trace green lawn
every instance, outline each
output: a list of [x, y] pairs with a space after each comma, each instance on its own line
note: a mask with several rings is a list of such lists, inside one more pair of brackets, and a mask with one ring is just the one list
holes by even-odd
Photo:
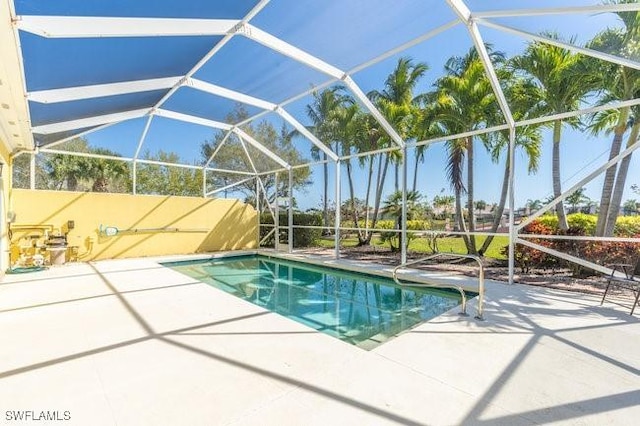
[[[466, 253], [466, 249], [462, 237], [446, 237], [438, 239], [438, 248], [440, 252]], [[508, 244], [508, 236], [500, 236], [494, 238], [485, 255], [487, 257], [498, 259], [507, 259], [501, 252], [502, 248]], [[416, 238], [410, 242], [409, 247], [410, 251], [422, 253], [430, 253], [431, 251], [425, 238]], [[341, 246], [347, 248], [357, 246], [357, 238], [353, 237], [349, 237], [341, 240]], [[334, 240], [331, 236], [330, 238], [323, 238], [318, 241], [318, 246], [328, 248], [333, 248], [334, 244]], [[388, 244], [382, 244], [376, 236], [372, 240], [372, 245], [389, 248]], [[476, 239], [476, 245], [480, 248], [486, 237], [484, 236], [478, 236]]]

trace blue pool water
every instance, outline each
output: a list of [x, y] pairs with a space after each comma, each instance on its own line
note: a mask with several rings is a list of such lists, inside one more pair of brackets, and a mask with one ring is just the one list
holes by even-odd
[[439, 289], [399, 287], [392, 280], [378, 277], [263, 256], [244, 256], [226, 258], [167, 263], [163, 265], [243, 299], [306, 325], [327, 334], [363, 348], [370, 349], [403, 331], [453, 308], [460, 304], [460, 295], [456, 292]]

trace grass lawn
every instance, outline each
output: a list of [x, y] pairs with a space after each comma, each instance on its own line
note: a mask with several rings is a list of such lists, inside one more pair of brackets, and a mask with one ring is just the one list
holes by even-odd
[[[466, 253], [466, 249], [462, 237], [446, 237], [438, 239], [438, 248], [440, 252]], [[502, 248], [508, 244], [508, 236], [500, 236], [494, 238], [485, 255], [487, 257], [503, 260], [507, 258], [501, 252]], [[430, 253], [431, 251], [425, 238], [416, 238], [410, 242], [409, 247], [410, 251], [421, 253]], [[353, 237], [349, 237], [341, 240], [341, 244], [343, 248], [355, 247], [357, 244], [357, 238]], [[323, 238], [318, 241], [318, 246], [328, 248], [333, 248], [334, 244], [333, 237], [329, 238]], [[384, 244], [380, 242], [379, 238], [374, 237], [371, 244], [380, 247], [389, 247], [388, 244]], [[476, 244], [479, 248], [486, 238], [485, 236], [476, 236]]]

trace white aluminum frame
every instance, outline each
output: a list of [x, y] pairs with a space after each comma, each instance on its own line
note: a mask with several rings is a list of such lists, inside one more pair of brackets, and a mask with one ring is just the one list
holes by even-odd
[[[252, 176], [239, 182], [255, 178], [258, 193], [260, 185], [268, 202], [261, 176], [275, 172], [277, 183], [279, 171], [289, 171], [289, 221], [290, 251], [293, 225], [291, 218], [292, 170], [309, 165], [291, 165], [246, 133], [239, 127], [274, 111], [336, 163], [335, 183], [336, 213], [335, 230], [335, 257], [339, 257], [340, 236], [341, 162], [348, 159], [401, 149], [403, 156], [403, 200], [406, 204], [406, 159], [407, 149], [464, 136], [472, 136], [509, 129], [509, 227], [510, 281], [513, 282], [513, 258], [515, 243], [522, 244], [603, 272], [601, 267], [566, 254], [551, 250], [526, 240], [530, 236], [518, 235], [523, 227], [567, 196], [640, 147], [640, 143], [633, 145], [595, 170], [517, 226], [514, 222], [514, 202], [515, 140], [518, 127], [577, 116], [582, 114], [640, 104], [639, 99], [515, 122], [486, 49], [479, 25], [528, 39], [556, 46], [605, 61], [640, 70], [640, 62], [584, 48], [494, 22], [493, 18], [633, 11], [640, 11], [640, 4], [599, 5], [572, 7], [550, 7], [472, 12], [463, 0], [445, 0], [458, 18], [379, 55], [345, 72], [337, 67], [249, 23], [270, 1], [262, 0], [241, 20], [144, 18], [72, 17], [48, 16], [16, 16], [11, 3], [11, 13], [14, 18], [16, 39], [19, 46], [18, 29], [47, 37], [135, 37], [155, 35], [168, 36], [218, 35], [225, 36], [183, 76], [37, 91], [24, 94], [29, 101], [47, 103], [62, 102], [154, 90], [168, 90], [161, 100], [152, 107], [31, 127], [33, 133], [50, 134], [96, 126], [89, 130], [48, 144], [41, 152], [102, 158], [133, 162], [135, 194], [135, 171], [137, 162], [203, 170], [203, 195], [210, 195], [227, 188], [206, 192], [206, 175], [208, 171]], [[465, 25], [482, 61], [506, 122], [499, 126], [407, 144], [350, 76], [460, 24]], [[236, 35], [241, 35], [329, 76], [329, 80], [277, 104], [241, 93], [194, 78], [194, 74]], [[392, 147], [340, 157], [285, 110], [285, 106], [314, 92], [339, 82], [343, 83], [355, 97], [376, 119], [394, 143]], [[227, 132], [207, 162], [202, 166], [172, 164], [138, 159], [154, 115], [223, 130]], [[264, 111], [234, 125], [162, 109], [162, 105], [183, 85], [260, 108]], [[149, 116], [133, 158], [118, 157], [54, 150], [54, 146], [123, 121]], [[238, 137], [254, 173], [210, 168], [211, 162], [232, 134]], [[244, 142], [250, 144], [281, 166], [278, 170], [258, 173]], [[407, 241], [406, 220], [400, 231]], [[402, 260], [406, 260], [406, 247], [402, 246]], [[38, 150], [31, 152], [32, 163]], [[276, 231], [278, 226], [276, 193]], [[20, 65], [24, 75], [24, 66], [20, 57]], [[406, 205], [402, 217], [406, 219]], [[620, 241], [615, 238], [603, 240]]]

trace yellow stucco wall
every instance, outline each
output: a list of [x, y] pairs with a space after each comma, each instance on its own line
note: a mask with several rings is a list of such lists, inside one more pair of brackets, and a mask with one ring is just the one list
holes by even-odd
[[[30, 245], [35, 239], [39, 245], [44, 241], [34, 237], [49, 227], [55, 232], [65, 232], [67, 221], [75, 221], [75, 229], [68, 231], [68, 245], [77, 246], [79, 259], [83, 261], [91, 260], [173, 254], [179, 254], [256, 248], [258, 236], [258, 217], [254, 208], [237, 200], [158, 196], [138, 196], [123, 194], [84, 193], [55, 191], [39, 191], [12, 189], [10, 208], [17, 215], [12, 228], [12, 244]], [[118, 235], [109, 237], [99, 232], [101, 225], [119, 228]], [[148, 230], [151, 228], [166, 228], [162, 231]], [[14, 247], [12, 263], [17, 258]]]

